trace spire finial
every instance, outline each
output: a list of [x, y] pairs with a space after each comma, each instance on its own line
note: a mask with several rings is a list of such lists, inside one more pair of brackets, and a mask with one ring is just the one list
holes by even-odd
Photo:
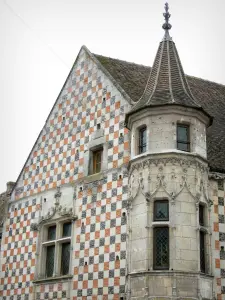
[[165, 31], [164, 39], [168, 39], [171, 40], [171, 38], [169, 34], [169, 30], [173, 27], [172, 26], [169, 22], [169, 20], [171, 16], [169, 12], [169, 6], [167, 2], [165, 4], [165, 13], [163, 13], [164, 19], [165, 17], [165, 22], [162, 27]]

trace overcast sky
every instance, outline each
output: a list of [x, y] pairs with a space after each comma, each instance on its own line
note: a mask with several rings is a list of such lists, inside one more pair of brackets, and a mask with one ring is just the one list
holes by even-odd
[[[164, 5], [165, 1], [161, 0], [50, 0], [0, 0], [0, 87], [1, 91], [0, 130], [1, 137], [0, 160], [1, 171], [0, 176], [0, 193], [5, 190], [6, 182], [16, 180], [39, 134], [75, 59], [82, 45], [86, 45], [91, 52], [146, 65], [152, 65], [159, 43], [163, 36], [162, 26]], [[225, 27], [224, 18], [225, 0], [169, 0], [172, 28], [171, 35], [176, 43], [179, 54], [186, 74], [192, 75], [220, 83], [225, 84]]]

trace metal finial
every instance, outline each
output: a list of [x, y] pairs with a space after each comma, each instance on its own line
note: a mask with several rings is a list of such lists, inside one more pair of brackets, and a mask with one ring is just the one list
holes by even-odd
[[165, 4], [165, 13], [163, 13], [164, 19], [165, 17], [165, 22], [162, 27], [165, 31], [165, 33], [164, 40], [165, 38], [167, 39], [171, 39], [169, 34], [169, 30], [173, 27], [172, 26], [169, 22], [169, 20], [171, 16], [169, 12], [169, 6], [167, 2]]

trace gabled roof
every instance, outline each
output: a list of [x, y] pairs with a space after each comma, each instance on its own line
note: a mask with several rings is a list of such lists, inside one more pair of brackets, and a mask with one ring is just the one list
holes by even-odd
[[[210, 115], [214, 117], [213, 124], [210, 128], [207, 129], [207, 149], [209, 164], [212, 171], [215, 171], [225, 173], [225, 99], [225, 86], [220, 84], [194, 77], [186, 76], [192, 94], [195, 99], [198, 99], [198, 102], [205, 111]], [[150, 67], [136, 64], [99, 55], [95, 55], [99, 61], [130, 97], [133, 101], [137, 102], [142, 95], [145, 89], [151, 69]]]

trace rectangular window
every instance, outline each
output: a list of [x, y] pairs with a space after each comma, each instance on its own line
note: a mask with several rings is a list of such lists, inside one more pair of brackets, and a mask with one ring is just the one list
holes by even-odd
[[70, 242], [66, 242], [68, 243], [63, 243], [62, 245], [62, 249], [61, 266], [61, 275], [67, 275], [69, 272], [70, 255]]
[[[46, 277], [53, 277], [55, 274], [68, 275], [70, 270], [70, 259], [71, 245], [71, 241], [72, 221], [61, 221], [56, 224], [43, 228], [43, 230], [46, 230], [47, 236], [46, 240], [42, 244], [42, 246], [46, 255], [45, 263], [43, 267], [43, 273], [45, 273]], [[58, 262], [55, 264], [55, 260]], [[57, 257], [55, 256], [57, 252]]]
[[205, 268], [205, 236], [204, 232], [200, 231], [200, 269], [202, 273], [205, 273], [206, 269]]
[[168, 221], [169, 219], [169, 209], [168, 200], [156, 200], [158, 201], [154, 201], [154, 221]]
[[204, 206], [203, 205], [199, 205], [199, 225], [204, 226]]
[[55, 249], [55, 245], [50, 245], [52, 246], [48, 246], [46, 250], [46, 276], [48, 277], [52, 277], [53, 275], [54, 269], [54, 265]]
[[177, 149], [183, 151], [190, 152], [190, 129], [189, 125], [177, 124]]
[[169, 269], [169, 228], [167, 227], [156, 227], [153, 232], [154, 234], [154, 247], [153, 251], [154, 261], [154, 269]]
[[146, 152], [147, 148], [147, 130], [146, 126], [144, 127], [142, 127], [139, 131], [139, 154], [141, 154], [145, 152]]
[[101, 171], [102, 157], [103, 150], [101, 149], [97, 149], [99, 150], [93, 151], [93, 172], [91, 173], [95, 174], [100, 172]]

